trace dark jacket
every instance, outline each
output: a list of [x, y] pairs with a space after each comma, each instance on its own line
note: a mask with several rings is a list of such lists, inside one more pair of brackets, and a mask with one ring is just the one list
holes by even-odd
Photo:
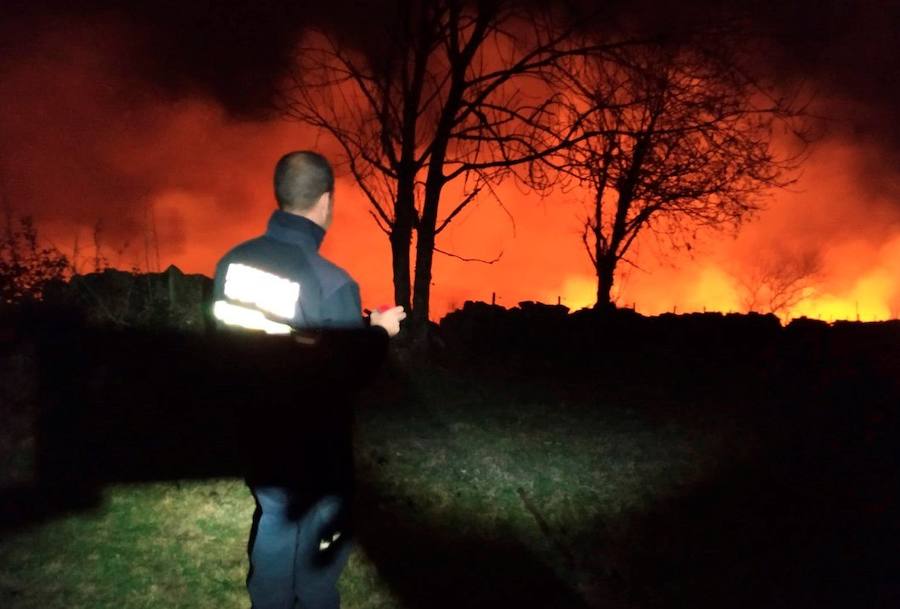
[[[351, 413], [354, 395], [384, 358], [389, 335], [382, 327], [370, 327], [361, 315], [359, 287], [346, 271], [321, 256], [318, 251], [326, 232], [313, 221], [278, 210], [271, 215], [265, 234], [233, 247], [217, 264], [213, 296], [214, 315], [220, 327], [249, 331], [224, 334], [236, 336], [235, 341], [223, 341], [222, 355], [229, 383], [241, 397], [233, 396], [240, 405], [248, 479], [253, 484], [284, 484], [304, 487], [315, 493], [348, 488], [352, 471], [352, 453], [350, 449]], [[301, 335], [315, 338], [313, 343], [295, 340]]]
[[[345, 270], [322, 257], [318, 251], [325, 234], [324, 229], [307, 218], [277, 210], [271, 215], [265, 234], [235, 246], [217, 264], [214, 285], [214, 303], [224, 301], [232, 305], [259, 311], [267, 318], [295, 329], [306, 328], [361, 328], [366, 326], [362, 317], [359, 286]], [[236, 264], [245, 268], [244, 276], [249, 279], [246, 286], [237, 285], [242, 277], [229, 266]], [[270, 303], [259, 292], [267, 287], [284, 289], [282, 293], [272, 294]], [[296, 302], [290, 303], [295, 293], [288, 284], [298, 285]], [[226, 283], [235, 285], [226, 294]], [[292, 315], [284, 314], [292, 308]], [[256, 278], [258, 286], [251, 285]]]

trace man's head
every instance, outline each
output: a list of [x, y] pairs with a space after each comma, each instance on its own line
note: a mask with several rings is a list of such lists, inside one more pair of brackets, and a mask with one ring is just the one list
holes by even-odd
[[310, 151], [296, 151], [284, 155], [276, 165], [274, 175], [275, 196], [280, 210], [307, 217], [327, 230], [331, 223], [333, 210], [334, 174], [328, 162], [321, 154]]

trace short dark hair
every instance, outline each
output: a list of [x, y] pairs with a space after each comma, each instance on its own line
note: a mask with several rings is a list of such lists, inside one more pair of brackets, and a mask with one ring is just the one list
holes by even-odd
[[325, 192], [334, 193], [334, 175], [331, 167], [325, 157], [315, 152], [303, 150], [291, 152], [282, 156], [276, 165], [274, 175], [274, 187], [276, 200], [280, 209], [288, 211], [304, 211], [310, 209]]

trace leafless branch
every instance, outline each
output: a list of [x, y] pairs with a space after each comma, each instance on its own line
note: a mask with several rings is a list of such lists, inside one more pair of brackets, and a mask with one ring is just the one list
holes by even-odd
[[502, 249], [498, 256], [491, 260], [486, 260], [478, 258], [469, 258], [460, 256], [456, 254], [451, 253], [435, 247], [433, 251], [459, 259], [465, 262], [479, 262], [487, 264], [494, 264], [502, 258], [503, 253]]

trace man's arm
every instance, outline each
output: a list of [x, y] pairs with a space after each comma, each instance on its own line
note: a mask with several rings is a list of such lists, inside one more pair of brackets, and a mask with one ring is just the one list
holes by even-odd
[[389, 338], [388, 329], [378, 325], [369, 325], [368, 321], [362, 317], [360, 293], [358, 284], [351, 280], [324, 299], [322, 310], [323, 320], [322, 329], [335, 331], [318, 332], [319, 347], [333, 363], [331, 368], [344, 383], [359, 386], [370, 378], [378, 369], [386, 357]]
[[323, 328], [354, 330], [356, 332], [344, 332], [332, 333], [334, 343], [349, 344], [358, 343], [356, 352], [365, 352], [369, 355], [382, 356], [386, 350], [389, 333], [387, 329], [379, 325], [370, 325], [369, 319], [362, 317], [359, 287], [355, 281], [350, 280], [324, 300], [322, 309], [323, 313]]
[[391, 337], [397, 334], [400, 329], [400, 322], [407, 317], [401, 306], [389, 308], [385, 306], [370, 314], [366, 311], [367, 317], [361, 317], [361, 302], [358, 284], [352, 280], [340, 288], [325, 302], [324, 315], [329, 320], [325, 327], [359, 328], [364, 327], [380, 327]]
[[359, 287], [355, 281], [351, 280], [344, 284], [330, 295], [326, 297], [322, 305], [323, 327], [328, 328], [338, 328], [355, 329], [363, 328], [367, 325], [362, 317]]

